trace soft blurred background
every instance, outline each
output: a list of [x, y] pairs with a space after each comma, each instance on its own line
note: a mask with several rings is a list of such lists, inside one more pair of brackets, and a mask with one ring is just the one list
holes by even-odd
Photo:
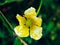
[[[17, 13], [23, 15], [24, 11], [25, 10], [30, 7], [35, 7], [36, 8], [36, 12], [37, 11], [40, 4], [41, 0], [0, 0], [0, 45], [24, 45], [22, 43], [17, 37], [14, 33], [14, 32], [10, 27], [6, 21], [7, 20], [3, 17], [5, 16], [6, 17], [13, 27], [14, 28], [17, 24], [18, 26], [18, 22], [15, 16], [16, 16]], [[39, 16], [41, 16], [43, 20], [42, 26], [43, 28], [43, 37], [39, 40], [38, 41], [34, 40], [29, 37], [25, 38], [22, 38], [22, 40], [23, 40], [29, 45], [60, 45], [60, 1], [58, 0], [42, 0], [42, 4], [41, 9], [38, 15]], [[4, 16], [2, 16], [3, 14]]]

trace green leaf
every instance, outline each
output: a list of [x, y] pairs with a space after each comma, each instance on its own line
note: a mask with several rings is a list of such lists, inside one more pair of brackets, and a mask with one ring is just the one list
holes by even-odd
[[24, 39], [26, 40], [25, 41], [29, 44], [31, 44], [33, 40], [29, 37]]
[[14, 2], [22, 2], [24, 0], [1, 0], [0, 2], [0, 6], [3, 5]]
[[44, 35], [45, 37], [51, 30], [52, 32], [52, 30], [54, 26], [54, 22], [53, 21], [49, 21], [49, 23], [48, 24], [45, 32]]
[[0, 38], [4, 38], [5, 36], [4, 32], [0, 31]]
[[15, 38], [14, 43], [14, 45], [22, 45], [21, 41], [17, 38]]
[[0, 6], [6, 4], [7, 3], [11, 3], [16, 1], [14, 0], [5, 0], [4, 2], [0, 2]]

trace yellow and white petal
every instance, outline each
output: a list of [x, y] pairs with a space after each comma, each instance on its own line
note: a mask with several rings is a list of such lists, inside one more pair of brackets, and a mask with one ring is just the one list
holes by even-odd
[[25, 18], [18, 14], [17, 15], [16, 17], [19, 22], [19, 25], [24, 25], [26, 20]]
[[36, 16], [36, 9], [32, 7], [28, 8], [26, 11], [25, 9], [24, 15], [26, 18], [30, 18], [31, 17]]
[[41, 26], [42, 24], [42, 18], [40, 17], [34, 17], [30, 18], [32, 19], [32, 24], [34, 25]]
[[35, 26], [31, 26], [33, 27], [30, 27], [30, 37], [34, 39], [35, 40], [39, 40], [42, 36], [42, 27]]
[[29, 36], [29, 29], [25, 26], [21, 26], [19, 25], [15, 27], [14, 30], [17, 36], [21, 37], [25, 37]]

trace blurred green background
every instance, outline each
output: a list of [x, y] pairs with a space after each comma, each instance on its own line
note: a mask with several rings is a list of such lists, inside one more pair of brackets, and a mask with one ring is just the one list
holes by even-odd
[[[15, 14], [19, 14], [23, 15], [24, 11], [25, 10], [30, 7], [35, 7], [37, 11], [40, 4], [41, 0], [0, 0], [0, 12], [1, 10], [0, 15], [0, 45], [23, 45], [21, 42], [14, 33], [14, 32], [7, 23], [3, 16], [2, 17], [1, 11], [3, 13], [5, 17], [6, 17], [13, 27], [14, 28], [17, 24], [18, 26], [18, 22], [15, 16], [17, 15]], [[42, 26], [43, 28], [43, 37], [39, 40], [38, 41], [34, 40], [29, 37], [25, 38], [21, 38], [29, 45], [60, 45], [60, 1], [58, 0], [42, 0], [42, 4], [41, 9], [38, 15], [39, 16], [41, 16], [43, 20]]]

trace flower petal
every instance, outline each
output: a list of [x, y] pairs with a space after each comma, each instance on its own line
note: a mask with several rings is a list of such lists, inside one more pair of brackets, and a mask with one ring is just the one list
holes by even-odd
[[18, 14], [17, 15], [16, 17], [19, 22], [19, 25], [24, 25], [26, 20], [26, 19]]
[[30, 27], [30, 37], [36, 40], [39, 40], [42, 36], [42, 27], [35, 26], [31, 26], [33, 27]]
[[21, 26], [19, 25], [15, 27], [14, 30], [17, 36], [18, 35], [20, 37], [25, 37], [29, 36], [29, 29], [25, 26]]
[[41, 26], [42, 24], [42, 18], [40, 17], [34, 17], [30, 18], [32, 19], [32, 25], [34, 25]]
[[25, 9], [24, 16], [27, 18], [29, 18], [33, 16], [36, 16], [36, 12], [35, 8], [32, 7], [30, 8], [26, 10]]

